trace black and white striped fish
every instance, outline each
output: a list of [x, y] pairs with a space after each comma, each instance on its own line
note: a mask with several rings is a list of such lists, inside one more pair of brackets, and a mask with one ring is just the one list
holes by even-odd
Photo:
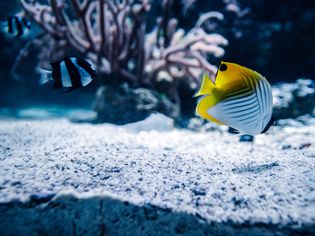
[[243, 133], [253, 135], [264, 133], [274, 124], [274, 120], [272, 116], [272, 94], [271, 87], [265, 77], [252, 70], [234, 63], [222, 62], [221, 63], [214, 82], [213, 83], [205, 73], [202, 84], [200, 89], [195, 96], [203, 96], [201, 100], [198, 103], [196, 109], [197, 114], [206, 119], [222, 125], [226, 125]]
[[52, 71], [41, 69], [37, 69], [41, 75], [40, 84], [43, 84], [49, 81], [54, 80], [54, 89], [64, 88], [68, 88], [67, 92], [80, 88], [87, 85], [94, 79], [96, 75], [96, 71], [90, 63], [83, 59], [75, 57], [68, 57], [58, 61], [50, 63], [52, 67]]
[[20, 37], [26, 34], [30, 31], [31, 27], [31, 23], [25, 16], [15, 15], [16, 16], [11, 16], [6, 19], [6, 21], [1, 22], [0, 25], [1, 31], [3, 31], [7, 34], [11, 36]]

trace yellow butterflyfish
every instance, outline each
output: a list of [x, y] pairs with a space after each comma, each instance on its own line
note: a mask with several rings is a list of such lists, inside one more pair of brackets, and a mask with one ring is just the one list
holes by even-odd
[[225, 62], [221, 62], [214, 82], [213, 83], [205, 72], [202, 83], [199, 90], [194, 97], [203, 96], [198, 102], [196, 109], [196, 113], [203, 118], [221, 125], [226, 125], [231, 127], [242, 133], [253, 135], [264, 133], [275, 123], [272, 114], [272, 92], [271, 87], [267, 79], [257, 72], [234, 63]]

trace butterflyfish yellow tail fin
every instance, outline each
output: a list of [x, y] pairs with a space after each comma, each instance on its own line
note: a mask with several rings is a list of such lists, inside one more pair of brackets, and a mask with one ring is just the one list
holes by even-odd
[[204, 73], [203, 78], [199, 91], [195, 94], [194, 93], [194, 97], [197, 97], [203, 95], [210, 94], [215, 86], [214, 84], [209, 77], [207, 73]]

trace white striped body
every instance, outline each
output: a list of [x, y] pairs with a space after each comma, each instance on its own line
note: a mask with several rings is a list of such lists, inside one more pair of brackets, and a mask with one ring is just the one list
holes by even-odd
[[254, 135], [262, 133], [268, 124], [272, 116], [272, 100], [271, 87], [268, 82], [264, 79], [259, 79], [245, 78], [245, 80], [247, 87], [235, 91], [231, 93], [223, 100], [207, 110], [207, 113], [223, 123], [246, 134]]
[[[61, 82], [63, 87], [67, 88], [71, 88], [73, 85], [71, 79], [71, 73], [68, 69], [64, 61], [61, 61], [60, 65], [61, 75]], [[75, 65], [80, 77], [79, 77], [83, 87], [89, 84], [92, 80], [91, 75], [85, 71], [82, 67], [78, 66], [76, 62], [76, 58], [72, 58], [74, 57], [68, 59]]]
[[96, 76], [96, 72], [92, 65], [87, 61], [83, 59], [76, 57], [68, 57], [59, 61], [51, 63], [52, 71], [49, 71], [41, 69], [36, 69], [41, 75], [40, 85], [52, 80], [55, 82], [54, 87], [55, 89], [64, 88], [68, 88], [68, 92], [85, 86], [89, 84]]

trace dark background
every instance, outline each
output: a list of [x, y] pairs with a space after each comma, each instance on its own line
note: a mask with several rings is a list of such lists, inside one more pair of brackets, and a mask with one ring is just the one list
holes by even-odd
[[[189, 9], [185, 10], [188, 1], [175, 0], [173, 6], [173, 14], [179, 21], [179, 27], [186, 29], [192, 28], [202, 13], [212, 10], [221, 11], [225, 16], [225, 21], [217, 22], [215, 31], [226, 37], [229, 41], [229, 45], [226, 49], [226, 53], [222, 60], [235, 62], [260, 72], [273, 84], [277, 82], [292, 82], [301, 77], [315, 79], [315, 2], [311, 0], [239, 0], [238, 5], [241, 10], [250, 10], [242, 17], [238, 17], [236, 13], [226, 10], [226, 3], [220, 0], [196, 0]], [[66, 94], [61, 91], [51, 89], [51, 84], [39, 87], [37, 83], [38, 78], [34, 71], [36, 64], [35, 58], [36, 50], [32, 50], [30, 55], [24, 59], [18, 69], [20, 80], [15, 80], [10, 77], [11, 68], [21, 48], [27, 43], [27, 39], [6, 38], [4, 34], [0, 33], [1, 56], [0, 61], [0, 107], [11, 107], [50, 104], [57, 104], [82, 107], [89, 107], [92, 101], [97, 87], [96, 81], [81, 90]], [[18, 0], [0, 1], [1, 21], [20, 10]], [[154, 25], [155, 17], [161, 14], [160, 0], [155, 0], [153, 5], [148, 24], [148, 31]], [[219, 59], [214, 62], [219, 64]], [[233, 2], [226, 0], [225, 2]]]

